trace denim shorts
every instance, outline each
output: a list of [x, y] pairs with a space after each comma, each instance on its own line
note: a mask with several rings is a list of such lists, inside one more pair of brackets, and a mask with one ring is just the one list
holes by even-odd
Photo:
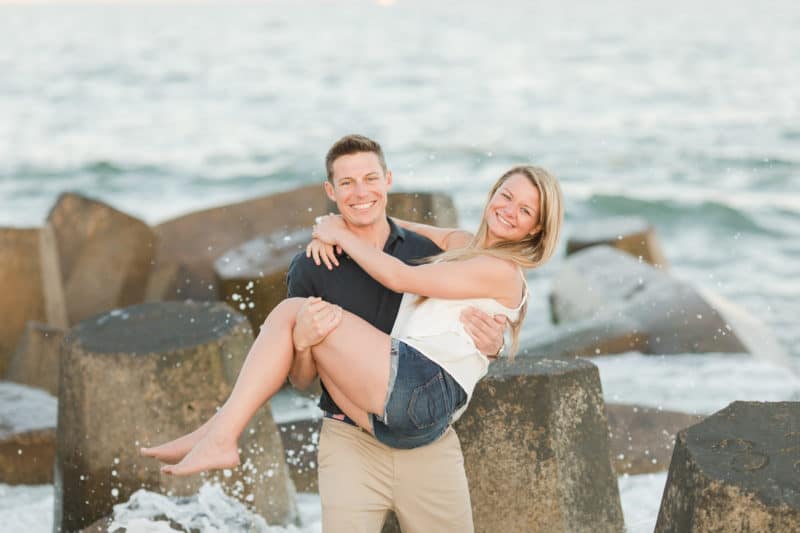
[[443, 434], [449, 425], [454, 412], [466, 402], [467, 396], [462, 387], [440, 366], [412, 347], [394, 338], [391, 342], [391, 366], [389, 383], [383, 416], [371, 415], [373, 432], [377, 440], [393, 448], [407, 449], [419, 447], [433, 442]]

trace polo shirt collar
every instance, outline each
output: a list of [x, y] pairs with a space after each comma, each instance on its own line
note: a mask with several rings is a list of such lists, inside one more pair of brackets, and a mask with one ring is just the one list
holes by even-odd
[[396, 224], [390, 217], [386, 217], [390, 228], [390, 232], [385, 245], [389, 245], [393, 243], [398, 239], [405, 240], [406, 236], [406, 233], [404, 229]]

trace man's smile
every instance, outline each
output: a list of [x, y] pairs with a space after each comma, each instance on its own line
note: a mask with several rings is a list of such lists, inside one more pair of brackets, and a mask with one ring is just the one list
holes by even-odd
[[364, 203], [356, 204], [351, 204], [350, 207], [357, 210], [366, 210], [372, 207], [376, 202], [376, 201], [372, 200], [374, 201]]

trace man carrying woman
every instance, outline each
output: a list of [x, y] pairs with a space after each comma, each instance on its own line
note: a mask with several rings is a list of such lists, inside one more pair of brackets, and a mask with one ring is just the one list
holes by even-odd
[[[515, 167], [501, 177], [492, 189], [477, 234], [414, 225], [429, 241], [386, 218], [386, 194], [392, 181], [378, 144], [352, 135], [337, 142], [328, 154], [326, 192], [337, 204], [342, 215], [327, 217], [316, 226], [312, 255], [340, 263], [335, 269], [317, 268], [310, 259], [295, 258], [289, 274], [289, 299], [277, 306], [268, 317], [245, 362], [231, 396], [215, 416], [195, 432], [143, 453], [177, 465], [164, 466], [164, 472], [181, 475], [238, 464], [236, 440], [255, 410], [278, 390], [287, 376], [301, 388], [319, 375], [325, 390], [320, 406], [328, 413], [320, 436], [319, 461], [320, 491], [324, 531], [379, 531], [388, 510], [393, 508], [404, 531], [472, 531], [471, 509], [460, 446], [450, 423], [465, 410], [476, 382], [488, 371], [487, 354], [499, 349], [502, 325], [491, 317], [500, 314], [512, 323], [512, 338], [516, 341], [524, 314], [527, 289], [522, 270], [545, 263], [555, 249], [563, 212], [560, 189], [554, 177], [537, 167]], [[416, 267], [405, 263], [438, 254], [435, 260]], [[401, 303], [408, 316], [391, 329]], [[329, 247], [342, 247], [347, 255], [338, 260]], [[465, 314], [473, 316], [463, 327], [458, 318]]]

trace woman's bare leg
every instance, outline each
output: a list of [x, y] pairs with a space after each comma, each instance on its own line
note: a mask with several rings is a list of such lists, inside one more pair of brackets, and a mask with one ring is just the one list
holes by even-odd
[[372, 433], [370, 413], [382, 414], [386, 400], [390, 368], [390, 355], [391, 337], [358, 317], [345, 311], [343, 319], [337, 327], [327, 335], [324, 341], [312, 347], [312, 354], [319, 376], [334, 401], [350, 419], [360, 427]]
[[330, 396], [343, 412], [360, 427], [372, 433], [370, 415], [366, 410], [362, 409], [352, 402], [338, 387], [324, 370], [319, 372], [319, 376]]
[[140, 448], [140, 455], [154, 458], [162, 462], [172, 464], [177, 463], [183, 459], [191, 450], [206, 434], [218, 415], [216, 413], [200, 426], [200, 427], [189, 433], [170, 441], [154, 447], [144, 447]]
[[[158, 447], [153, 455], [159, 454], [164, 456], [173, 451], [172, 457], [186, 456], [176, 465], [168, 465], [161, 468], [164, 473], [186, 475], [209, 469], [233, 467], [239, 463], [237, 439], [258, 408], [278, 391], [286, 381], [293, 357], [292, 331], [296, 315], [304, 300], [299, 297], [282, 301], [269, 315], [249, 351], [229, 397], [217, 413], [197, 431], [168, 443], [164, 448]], [[187, 445], [191, 447], [187, 454], [184, 450]]]
[[215, 414], [194, 431], [166, 443], [153, 447], [144, 447], [140, 448], [140, 454], [148, 457], [152, 457], [166, 463], [175, 463], [183, 459], [192, 448], [205, 435], [216, 416]]
[[[211, 421], [190, 452], [176, 465], [162, 466], [162, 471], [169, 474], [186, 475], [214, 468], [228, 468], [238, 465], [237, 439], [256, 410], [277, 392], [285, 381], [292, 363], [293, 354], [292, 331], [297, 313], [304, 300], [295, 298], [283, 301], [271, 312], [249, 352], [229, 398]], [[311, 349], [315, 360], [324, 359], [327, 366], [336, 366], [335, 370], [326, 370], [336, 384], [358, 408], [368, 412], [381, 412], [385, 398], [389, 371], [389, 336], [352, 314], [343, 311], [342, 320], [323, 342]], [[341, 327], [344, 333], [334, 335]]]

